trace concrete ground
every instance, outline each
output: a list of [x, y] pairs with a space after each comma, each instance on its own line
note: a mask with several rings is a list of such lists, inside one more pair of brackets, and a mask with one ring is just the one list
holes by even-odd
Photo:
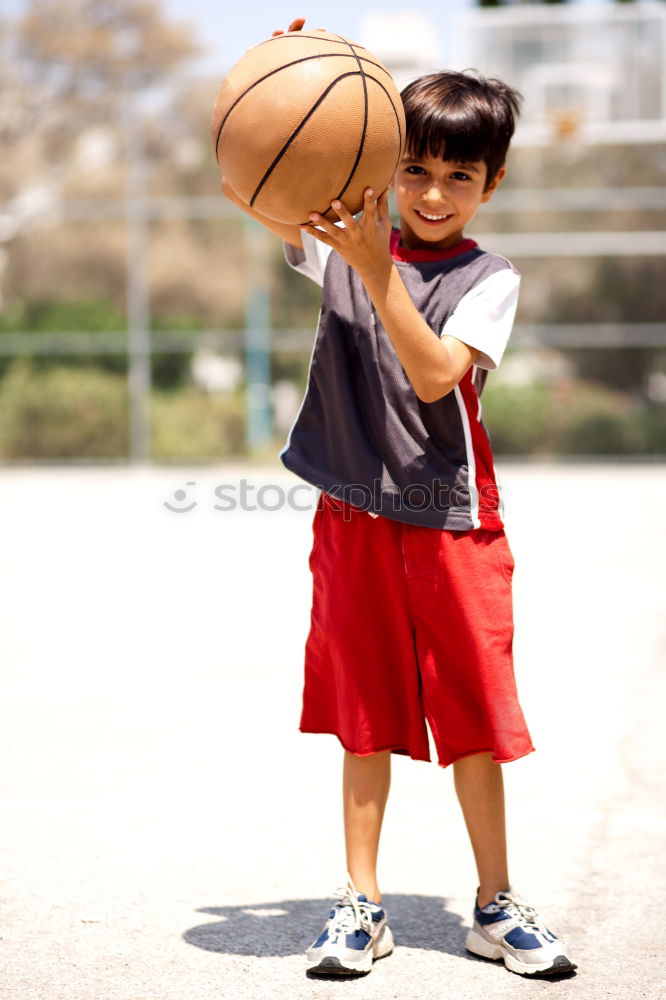
[[297, 480], [278, 468], [3, 469], [0, 473], [0, 845], [2, 853], [0, 996], [20, 1000], [218, 1000], [224, 998], [483, 1000], [666, 997], [664, 718], [666, 613], [664, 592], [666, 471], [662, 465], [500, 465], [515, 572], [516, 675], [536, 753], [505, 766], [512, 882], [571, 945], [579, 972], [562, 980], [526, 980], [463, 950], [477, 880], [450, 769], [396, 756], [381, 855], [381, 884], [398, 947], [366, 977], [342, 981], [307, 978], [303, 951], [319, 930], [344, 871], [340, 794], [341, 751], [334, 737], [298, 733], [303, 646], [309, 619], [312, 494], [304, 490], [273, 511]]

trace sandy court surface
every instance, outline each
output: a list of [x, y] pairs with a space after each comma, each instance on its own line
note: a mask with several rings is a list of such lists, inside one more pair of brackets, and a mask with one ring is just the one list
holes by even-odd
[[666, 760], [663, 713], [666, 702], [665, 467], [657, 465], [498, 465], [505, 494], [507, 532], [515, 556], [516, 680], [537, 752], [505, 766], [512, 881], [570, 944], [580, 967], [576, 976], [556, 982], [524, 980], [463, 950], [477, 882], [450, 769], [396, 757], [381, 853], [381, 883], [398, 948], [366, 978], [342, 982], [306, 978], [303, 951], [323, 924], [333, 891], [344, 875], [340, 785], [341, 750], [334, 737], [299, 734], [303, 647], [309, 621], [311, 524], [315, 493], [306, 488], [287, 496], [301, 482], [278, 467], [10, 468], [0, 469], [0, 846], [2, 853], [0, 996], [20, 1000], [192, 1000], [355, 997], [408, 1000], [554, 998], [666, 998], [663, 858], [666, 854]]

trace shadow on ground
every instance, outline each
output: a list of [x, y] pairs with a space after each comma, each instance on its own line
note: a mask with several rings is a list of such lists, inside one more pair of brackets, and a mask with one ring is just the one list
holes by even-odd
[[[210, 951], [239, 955], [272, 957], [277, 956], [301, 955], [317, 936], [329, 914], [332, 904], [331, 899], [291, 899], [247, 905], [201, 908], [197, 912], [210, 914], [217, 918], [214, 922], [198, 925], [186, 931], [183, 936], [189, 944]], [[468, 955], [464, 948], [466, 930], [459, 915], [446, 910], [446, 898], [399, 894], [384, 894], [384, 901], [396, 943], [402, 947], [438, 951], [458, 955]]]

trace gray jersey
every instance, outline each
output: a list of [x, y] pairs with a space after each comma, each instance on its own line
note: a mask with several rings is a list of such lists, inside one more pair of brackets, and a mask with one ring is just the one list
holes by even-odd
[[[329, 252], [325, 261], [322, 302], [317, 333], [311, 358], [305, 397], [280, 457], [286, 468], [331, 495], [370, 512], [417, 525], [452, 530], [502, 527], [500, 493], [494, 470], [488, 435], [482, 422], [479, 399], [489, 368], [495, 368], [504, 347], [513, 317], [519, 279], [511, 264], [501, 257], [483, 251], [470, 239], [440, 254], [410, 252], [399, 246], [396, 232], [391, 243], [398, 271], [415, 305], [435, 334], [450, 333], [483, 352], [453, 391], [428, 404], [418, 399], [357, 273], [336, 252]], [[497, 315], [503, 315], [505, 336], [496, 334], [497, 346], [493, 346], [492, 331], [500, 326], [487, 304], [475, 314], [468, 304], [483, 301], [489, 287]], [[308, 254], [288, 246], [287, 260], [316, 280]], [[507, 300], [503, 313], [497, 302]], [[316, 241], [306, 233], [303, 240]]]

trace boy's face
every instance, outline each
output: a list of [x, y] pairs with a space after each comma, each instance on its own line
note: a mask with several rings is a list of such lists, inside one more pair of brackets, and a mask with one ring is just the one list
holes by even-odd
[[488, 201], [505, 175], [505, 167], [501, 168], [486, 190], [487, 167], [485, 162], [459, 163], [429, 156], [417, 160], [407, 150], [400, 163], [392, 184], [400, 217], [401, 243], [411, 249], [445, 250], [456, 245], [463, 237], [464, 228], [474, 216], [480, 204]]

